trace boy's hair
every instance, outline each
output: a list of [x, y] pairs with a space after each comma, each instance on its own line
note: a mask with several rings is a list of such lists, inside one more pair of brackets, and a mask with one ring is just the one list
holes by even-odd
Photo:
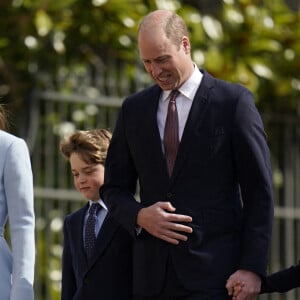
[[107, 152], [111, 138], [111, 134], [108, 130], [102, 129], [91, 129], [93, 130], [78, 131], [71, 135], [68, 139], [61, 141], [60, 146], [60, 150], [64, 157], [69, 161], [71, 154], [75, 153], [79, 155], [87, 164], [100, 164], [104, 165], [106, 160]]

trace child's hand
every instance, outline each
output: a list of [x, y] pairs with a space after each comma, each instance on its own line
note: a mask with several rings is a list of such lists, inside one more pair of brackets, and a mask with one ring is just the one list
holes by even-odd
[[226, 287], [228, 291], [228, 294], [231, 295], [233, 300], [236, 300], [238, 295], [241, 291], [244, 285], [244, 282], [240, 281], [237, 281], [233, 282], [229, 280], [230, 282], [230, 284], [227, 280], [227, 284]]
[[233, 290], [232, 299], [235, 300], [236, 300], [238, 295], [241, 291], [244, 286], [244, 282], [238, 281], [234, 283]]
[[228, 295], [232, 296], [234, 300], [251, 300], [256, 299], [256, 298], [260, 291], [261, 281], [260, 277], [256, 274], [250, 271], [244, 270], [238, 270], [234, 273], [227, 279], [226, 288], [228, 292]]

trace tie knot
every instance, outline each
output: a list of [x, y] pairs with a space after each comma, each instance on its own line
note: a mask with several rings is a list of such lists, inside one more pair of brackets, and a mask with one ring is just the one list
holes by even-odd
[[101, 207], [99, 203], [94, 203], [90, 206], [89, 210], [89, 214], [91, 215], [94, 215], [98, 212]]
[[169, 101], [175, 101], [176, 98], [180, 92], [178, 91], [180, 90], [172, 90], [169, 96]]

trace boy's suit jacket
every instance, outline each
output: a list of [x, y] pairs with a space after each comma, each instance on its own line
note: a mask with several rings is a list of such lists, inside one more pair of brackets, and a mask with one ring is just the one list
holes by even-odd
[[[123, 103], [108, 151], [105, 170], [105, 183], [100, 192], [112, 215], [135, 237], [136, 221], [138, 212], [142, 207], [149, 206], [159, 201], [170, 201], [176, 209], [176, 213], [190, 215], [194, 219], [190, 225], [193, 229], [186, 242], [181, 242], [175, 246], [154, 237], [143, 230], [136, 238], [134, 245], [134, 294], [153, 295], [159, 293], [164, 282], [167, 260], [171, 257], [176, 273], [187, 290], [194, 290], [216, 288], [224, 288], [228, 277], [238, 269], [245, 269], [265, 275], [271, 234], [273, 215], [272, 180], [269, 154], [262, 122], [250, 92], [240, 85], [227, 83], [214, 77], [202, 70], [203, 76], [202, 81], [194, 98], [179, 147], [172, 177], [169, 179], [157, 123], [157, 111], [161, 90], [159, 86], [155, 85], [128, 97]], [[137, 179], [140, 187], [140, 204], [134, 197]]]
[[62, 291], [61, 300], [85, 300], [90, 299], [121, 300], [132, 300], [132, 239], [128, 233], [108, 214], [101, 228], [97, 237], [95, 253], [93, 257], [88, 261], [85, 253], [83, 241], [83, 231], [84, 217], [89, 205], [86, 206], [65, 218], [64, 227], [64, 239], [62, 285]]

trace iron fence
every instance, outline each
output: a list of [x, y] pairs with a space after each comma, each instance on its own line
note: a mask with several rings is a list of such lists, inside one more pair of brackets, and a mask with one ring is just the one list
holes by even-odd
[[[28, 129], [27, 140], [31, 154], [34, 179], [36, 222], [36, 239], [37, 255], [35, 279], [35, 292], [37, 300], [55, 300], [60, 298], [61, 275], [62, 233], [63, 220], [66, 215], [82, 206], [84, 201], [74, 189], [68, 164], [59, 153], [59, 143], [62, 137], [77, 129], [98, 128], [107, 128], [112, 130], [122, 101], [122, 97], [101, 96], [93, 97], [77, 94], [66, 94], [46, 91], [48, 92], [36, 92], [31, 100], [30, 123]], [[273, 173], [275, 204], [275, 217], [270, 255], [269, 271], [271, 272], [290, 265], [296, 263], [299, 258], [300, 250], [300, 242], [298, 238], [300, 230], [300, 119], [286, 116], [265, 115], [263, 117], [270, 147]], [[259, 299], [290, 300], [300, 299], [300, 293], [297, 289], [283, 295], [277, 294], [260, 296]]]

